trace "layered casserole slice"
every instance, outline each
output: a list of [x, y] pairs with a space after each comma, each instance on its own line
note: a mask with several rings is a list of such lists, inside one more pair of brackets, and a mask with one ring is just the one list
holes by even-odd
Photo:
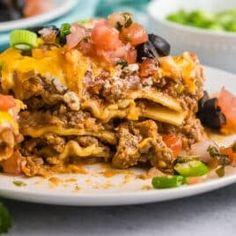
[[205, 135], [200, 122], [195, 116], [198, 109], [198, 101], [203, 95], [204, 73], [196, 55], [186, 52], [178, 56], [169, 56], [170, 46], [164, 39], [153, 34], [147, 34], [142, 26], [133, 22], [129, 13], [115, 13], [106, 19], [77, 22], [71, 25], [64, 23], [60, 29], [53, 26], [44, 27], [32, 30], [18, 30], [11, 33], [11, 47], [0, 54], [1, 74], [1, 89], [4, 93], [12, 95], [23, 102], [27, 108], [19, 113], [19, 120], [20, 132], [24, 138], [19, 147], [19, 152], [25, 163], [23, 170], [24, 174], [30, 176], [43, 174], [45, 170], [60, 172], [76, 172], [80, 160], [92, 160], [110, 162], [114, 167], [127, 168], [141, 164], [154, 166], [167, 173], [173, 173], [173, 164], [178, 154], [182, 150], [189, 149], [191, 145], [203, 139]]

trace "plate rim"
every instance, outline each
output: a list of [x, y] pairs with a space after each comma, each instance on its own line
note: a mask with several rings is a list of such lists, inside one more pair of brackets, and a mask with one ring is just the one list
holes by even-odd
[[61, 1], [61, 5], [50, 11], [36, 16], [30, 17], [24, 19], [9, 21], [0, 23], [0, 33], [5, 33], [18, 28], [25, 28], [32, 27], [43, 23], [48, 22], [57, 18], [65, 14], [73, 8], [80, 0], [69, 0], [65, 1]]
[[55, 193], [51, 192], [49, 193], [33, 191], [26, 190], [22, 191], [14, 189], [9, 190], [0, 188], [0, 195], [6, 198], [19, 201], [52, 205], [77, 206], [112, 206], [129, 205], [144, 204], [156, 202], [161, 202], [184, 198], [201, 194], [213, 191], [217, 189], [225, 187], [230, 185], [236, 183], [236, 174], [225, 177], [194, 185], [179, 187], [180, 188], [164, 189], [158, 189], [138, 191], [133, 192], [107, 193], [92, 194], [76, 193]]
[[[96, 193], [85, 193], [57, 192], [37, 191], [38, 189], [31, 190], [18, 188], [10, 189], [5, 187], [5, 188], [0, 187], [0, 196], [6, 198], [28, 202], [46, 204], [54, 205], [83, 206], [112, 206], [123, 205], [144, 204], [154, 202], [159, 202], [172, 200], [182, 198], [188, 197], [208, 192], [236, 183], [236, 174], [231, 174], [224, 177], [211, 180], [199, 184], [179, 187], [179, 188], [154, 190], [143, 190], [122, 192]], [[208, 66], [204, 66], [204, 70], [211, 72], [227, 74], [232, 76], [236, 78], [236, 74], [231, 73], [223, 70]], [[15, 177], [12, 177], [14, 181]], [[234, 83], [236, 84], [236, 80]]]

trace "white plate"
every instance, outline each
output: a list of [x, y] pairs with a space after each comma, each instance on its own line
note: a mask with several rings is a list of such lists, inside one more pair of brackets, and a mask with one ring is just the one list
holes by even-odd
[[[0, 196], [8, 198], [31, 202], [51, 204], [85, 206], [114, 205], [139, 204], [144, 203], [163, 201], [190, 196], [220, 188], [236, 182], [236, 168], [230, 168], [225, 177], [212, 179], [208, 181], [197, 185], [185, 186], [179, 188], [173, 189], [158, 190], [150, 189], [150, 180], [144, 180], [137, 177], [144, 172], [140, 169], [134, 169], [117, 174], [109, 177], [105, 177], [111, 173], [99, 165], [86, 166], [87, 174], [68, 174], [58, 175], [50, 179], [45, 179], [38, 177], [31, 178], [15, 177], [0, 175]], [[218, 91], [224, 86], [234, 93], [236, 92], [236, 75], [231, 74], [223, 71], [207, 67], [206, 72], [207, 79], [206, 84], [206, 89], [210, 92]], [[220, 141], [223, 143], [229, 143], [236, 139], [236, 135]], [[18, 187], [14, 185], [13, 181], [20, 181], [24, 182], [27, 186]]]
[[36, 16], [18, 20], [11, 21], [0, 23], [0, 32], [3, 32], [12, 30], [18, 28], [24, 28], [31, 27], [50, 21], [63, 15], [72, 9], [79, 1], [77, 0], [66, 0], [68, 1], [60, 0], [54, 0], [54, 3], [55, 5], [54, 9], [46, 13]]

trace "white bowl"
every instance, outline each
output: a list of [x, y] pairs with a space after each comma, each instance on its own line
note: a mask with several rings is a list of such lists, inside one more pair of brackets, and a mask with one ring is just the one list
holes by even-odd
[[150, 17], [150, 25], [153, 32], [165, 38], [170, 42], [172, 49], [172, 54], [178, 54], [184, 51], [191, 51], [197, 53], [202, 63], [224, 69], [236, 73], [236, 33], [222, 32], [211, 31], [178, 24], [166, 20], [166, 16], [180, 9], [184, 9], [188, 11], [199, 9], [207, 10], [212, 12], [235, 8], [236, 9], [236, 0], [160, 0], [149, 3], [148, 10]]

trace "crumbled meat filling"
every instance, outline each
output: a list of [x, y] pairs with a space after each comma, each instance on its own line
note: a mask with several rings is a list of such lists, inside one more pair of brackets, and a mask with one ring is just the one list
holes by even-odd
[[176, 135], [177, 134], [181, 136], [182, 138], [182, 142], [184, 150], [185, 149], [189, 149], [193, 143], [199, 142], [205, 139], [206, 137], [206, 135], [199, 119], [192, 117], [188, 117], [190, 118], [186, 119], [183, 125], [178, 127], [173, 125], [157, 122], [158, 123], [159, 131], [162, 134], [172, 134]]
[[174, 160], [172, 151], [167, 147], [160, 136], [157, 131], [157, 126], [155, 122], [151, 120], [147, 120], [142, 122], [128, 122], [119, 126], [117, 130], [119, 141], [117, 148], [117, 151], [112, 161], [114, 166], [121, 168], [127, 168], [136, 165], [141, 162], [145, 162], [149, 161], [153, 165], [157, 167], [166, 171], [169, 171]]

